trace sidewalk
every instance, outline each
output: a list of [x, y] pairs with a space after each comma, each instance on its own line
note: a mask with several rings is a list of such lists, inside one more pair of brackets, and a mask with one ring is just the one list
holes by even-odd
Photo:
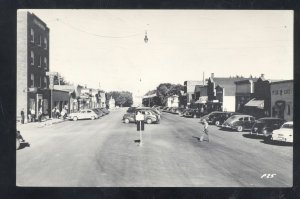
[[63, 120], [64, 119], [51, 118], [49, 119], [47, 119], [40, 122], [33, 122], [22, 124], [21, 123], [17, 123], [17, 129], [28, 128], [33, 128], [40, 127], [38, 128], [54, 125], [52, 124], [57, 124], [62, 122], [67, 121], [67, 119]]

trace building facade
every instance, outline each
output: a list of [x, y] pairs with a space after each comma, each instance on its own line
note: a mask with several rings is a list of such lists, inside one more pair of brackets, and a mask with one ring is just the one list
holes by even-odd
[[253, 80], [240, 80], [242, 81], [237, 81], [235, 82], [236, 86], [235, 100], [236, 100], [235, 108], [236, 112], [245, 113], [245, 104], [246, 104], [253, 98], [254, 92], [254, 84]]
[[235, 82], [243, 80], [247, 80], [250, 78], [238, 77], [214, 77], [214, 74], [212, 73], [210, 78], [208, 79], [207, 88], [208, 99], [207, 106], [209, 112], [212, 111], [218, 110], [223, 111], [235, 111], [236, 107], [236, 99], [235, 95], [236, 91], [236, 87]]
[[112, 95], [109, 101], [109, 109], [114, 109], [115, 107], [115, 100], [116, 99], [112, 98]]
[[51, 115], [50, 106], [50, 95], [48, 94], [49, 84], [49, 79], [46, 74], [49, 70], [49, 29], [43, 21], [33, 14], [25, 11], [18, 11], [17, 14], [17, 110], [17, 117], [23, 109], [26, 116], [31, 112], [30, 111], [34, 112], [35, 118], [37, 118], [39, 109], [40, 111], [41, 109], [44, 115]]
[[177, 95], [172, 95], [174, 96], [169, 96], [167, 99], [167, 107], [179, 107], [179, 96]]
[[184, 84], [184, 95], [186, 98], [186, 104], [184, 105], [188, 106], [195, 101], [196, 101], [195, 90], [196, 85], [202, 85], [204, 84], [203, 81], [185, 81]]
[[276, 117], [284, 119], [288, 121], [293, 121], [293, 117], [294, 103], [293, 105], [294, 94], [293, 87], [294, 89], [293, 80], [287, 80], [285, 81], [272, 82], [270, 85], [271, 105], [271, 115], [272, 117]]

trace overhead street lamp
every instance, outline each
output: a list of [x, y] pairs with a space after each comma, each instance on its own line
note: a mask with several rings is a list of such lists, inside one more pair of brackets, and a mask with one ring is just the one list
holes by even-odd
[[145, 33], [144, 42], [147, 43], [148, 42], [147, 31]]

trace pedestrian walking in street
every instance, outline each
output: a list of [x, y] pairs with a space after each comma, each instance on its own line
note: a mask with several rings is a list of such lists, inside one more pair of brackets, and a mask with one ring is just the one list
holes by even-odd
[[201, 134], [203, 135], [201, 135], [200, 140], [201, 142], [204, 141], [204, 135], [205, 133], [206, 136], [207, 137], [206, 141], [209, 142], [208, 126], [208, 124], [206, 120], [204, 119], [202, 123], [203, 123], [203, 129], [204, 127], [203, 132], [204, 134]]
[[24, 124], [25, 117], [24, 113], [24, 109], [22, 109], [21, 112], [21, 123]]

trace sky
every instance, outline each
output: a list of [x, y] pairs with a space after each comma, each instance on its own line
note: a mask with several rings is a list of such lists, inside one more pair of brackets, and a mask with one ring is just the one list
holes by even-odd
[[[226, 77], [240, 75], [247, 77], [251, 75], [257, 77], [264, 73], [267, 79], [293, 79], [293, 11], [269, 11], [257, 10], [253, 11], [199, 10], [76, 10], [45, 10], [35, 9], [33, 10], [25, 10], [33, 13], [46, 23], [50, 30], [49, 60], [50, 71], [59, 72], [71, 83], [85, 85], [92, 88], [100, 88], [106, 91], [118, 90], [129, 91], [137, 95], [144, 95], [147, 91], [155, 89], [161, 83], [169, 83], [182, 84], [187, 80], [202, 80], [203, 76], [207, 79], [213, 72], [215, 77]], [[145, 44], [144, 39], [146, 30], [149, 41]]]

